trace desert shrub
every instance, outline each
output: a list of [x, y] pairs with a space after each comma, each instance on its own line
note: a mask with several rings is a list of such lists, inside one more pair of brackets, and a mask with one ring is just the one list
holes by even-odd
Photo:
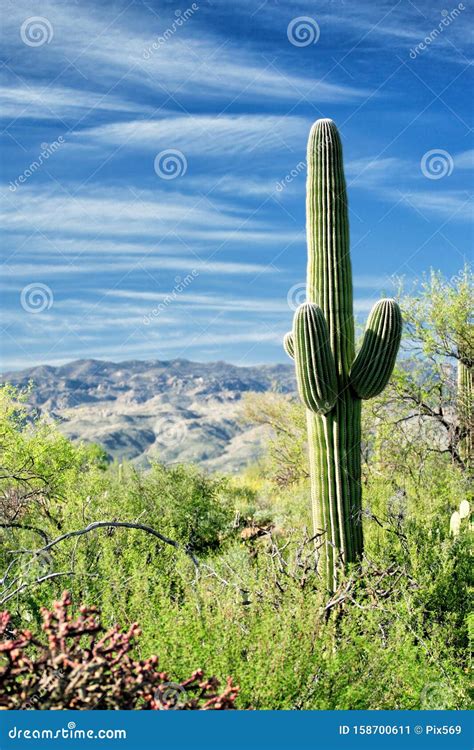
[[249, 393], [244, 396], [242, 410], [242, 421], [251, 424], [266, 428], [268, 435], [264, 453], [259, 464], [260, 473], [282, 487], [290, 486], [309, 476], [309, 470], [306, 439], [306, 415], [304, 407], [298, 400], [288, 395], [275, 392], [266, 393]]
[[227, 480], [210, 476], [191, 466], [177, 466], [167, 467], [155, 464], [145, 478], [140, 480], [142, 500], [154, 507], [154, 514], [177, 541], [182, 541], [196, 551], [201, 551], [217, 548], [230, 529], [234, 515], [234, 510], [231, 500], [231, 493]]
[[[198, 572], [185, 554], [169, 549], [134, 530], [102, 530], [82, 538], [76, 547], [74, 540], [64, 542], [54, 561], [56, 570], [69, 570], [74, 552], [76, 564], [74, 575], [67, 579], [74, 601], [99, 604], [107, 628], [118, 621], [129, 626], [139, 618], [143, 632], [137, 645], [139, 653], [158, 653], [173, 669], [171, 676], [179, 685], [203, 663], [211, 674], [231, 674], [242, 688], [238, 702], [242, 708], [270, 709], [403, 708], [465, 708], [470, 704], [467, 691], [469, 599], [469, 543], [467, 526], [455, 540], [449, 534], [449, 515], [432, 499], [433, 507], [429, 522], [398, 510], [383, 487], [369, 486], [372, 513], [365, 518], [366, 558], [363, 568], [352, 570], [333, 599], [341, 599], [337, 605], [332, 604], [314, 572], [314, 556], [301, 528], [274, 528], [261, 536], [244, 539], [237, 533], [218, 548], [200, 552]], [[40, 606], [59, 594], [63, 579], [27, 589], [12, 601], [12, 623], [20, 628], [28, 617], [29, 626], [37, 639], [42, 620]], [[105, 502], [114, 502], [112, 489]]]
[[124, 633], [117, 626], [105, 631], [94, 608], [81, 607], [79, 616], [74, 620], [70, 610], [72, 603], [68, 593], [64, 592], [60, 600], [54, 603], [52, 610], [42, 609], [43, 630], [46, 638], [34, 637], [31, 631], [10, 629], [10, 616], [6, 611], [0, 614], [0, 709], [89, 709], [207, 710], [234, 709], [239, 688], [228, 678], [224, 691], [219, 691], [219, 682], [215, 677], [205, 678], [202, 670], [195, 670], [189, 678], [177, 683], [171, 682], [167, 673], [159, 670], [156, 655], [140, 661], [133, 657], [132, 650], [141, 631], [135, 622]]
[[0, 464], [1, 468], [0, 485], [0, 523], [23, 523], [27, 526], [30, 521], [43, 520], [60, 528], [64, 502], [80, 474], [105, 469], [104, 452], [99, 446], [75, 444], [60, 434], [54, 422], [29, 409], [25, 403], [28, 394], [8, 385], [0, 386]]
[[[362, 564], [349, 570], [332, 600], [317, 577], [310, 536], [311, 521], [300, 406], [272, 394], [264, 404], [259, 395], [251, 405], [259, 422], [273, 420], [274, 440], [262, 462], [231, 479], [210, 476], [191, 466], [155, 466], [145, 472], [128, 465], [104, 467], [98, 452], [68, 442], [51, 426], [22, 411], [11, 392], [3, 391], [3, 477], [0, 489], [7, 499], [11, 490], [32, 491], [16, 521], [10, 516], [8, 528], [0, 528], [0, 604], [7, 599], [11, 614], [8, 628], [30, 629], [32, 641], [42, 642], [42, 606], [48, 607], [67, 582], [73, 601], [99, 607], [106, 629], [121, 621], [127, 629], [140, 620], [142, 635], [133, 644], [133, 660], [155, 652], [173, 667], [169, 677], [182, 686], [201, 664], [212, 674], [232, 674], [240, 686], [239, 707], [263, 709], [368, 709], [467, 708], [470, 701], [467, 682], [472, 621], [472, 580], [468, 518], [456, 538], [450, 534], [449, 517], [470, 494], [468, 472], [446, 451], [411, 419], [410, 393], [421, 393], [437, 411], [446, 389], [431, 389], [431, 382], [415, 383], [420, 370], [411, 368], [408, 401], [397, 401], [397, 388], [406, 387], [406, 372], [395, 376], [387, 401], [365, 407], [364, 518], [365, 555]], [[178, 550], [139, 530], [107, 528], [63, 541], [44, 556], [28, 553], [58, 535], [101, 520], [133, 521], [148, 525], [179, 543]], [[31, 464], [39, 473], [16, 486], [13, 475]], [[190, 549], [199, 561], [198, 568], [189, 558]]]

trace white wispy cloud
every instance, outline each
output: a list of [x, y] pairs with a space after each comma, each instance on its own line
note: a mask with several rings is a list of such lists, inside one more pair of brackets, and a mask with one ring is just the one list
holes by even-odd
[[125, 122], [107, 124], [97, 127], [80, 131], [75, 135], [81, 140], [89, 140], [98, 141], [105, 145], [121, 145], [126, 143], [128, 147], [143, 150], [153, 149], [157, 152], [172, 146], [183, 151], [185, 155], [227, 155], [275, 152], [282, 149], [291, 150], [289, 145], [296, 140], [304, 144], [311, 122], [307, 118], [264, 115], [221, 115], [217, 117], [206, 115], [186, 115], [170, 117], [154, 120], [136, 120]]
[[[152, 331], [150, 326], [141, 340], [139, 336], [132, 340], [124, 338], [120, 343], [88, 342], [75, 337], [64, 343], [60, 349], [46, 352], [13, 351], [9, 357], [8, 364], [3, 366], [3, 371], [22, 369], [28, 367], [43, 365], [59, 365], [82, 358], [114, 361], [119, 362], [137, 358], [145, 360], [162, 358], [164, 353], [173, 358], [184, 356], [202, 362], [204, 347], [217, 347], [220, 353], [225, 346], [227, 352], [242, 344], [257, 344], [252, 357], [247, 359], [246, 365], [261, 363], [272, 351], [280, 351], [283, 331], [264, 331], [260, 332], [250, 331], [220, 333], [211, 331], [206, 333], [198, 332], [194, 335], [186, 331], [187, 336], [183, 339], [183, 333], [164, 339], [162, 330]], [[262, 356], [262, 345], [268, 346], [266, 357]]]
[[387, 188], [397, 182], [399, 183], [401, 175], [407, 175], [413, 177], [414, 172], [413, 165], [406, 160], [396, 157], [363, 157], [358, 159], [352, 160], [347, 163], [345, 169], [348, 190], [355, 188], [360, 188], [368, 190], [375, 190], [382, 196], [383, 188]]
[[[461, 222], [472, 221], [472, 207], [468, 190], [450, 188], [437, 182], [431, 183], [423, 173], [420, 161], [413, 161], [396, 157], [386, 157], [380, 158], [375, 156], [362, 158], [348, 162], [346, 169], [348, 180], [348, 187], [368, 190], [376, 194], [377, 199], [396, 205], [400, 204], [429, 215]], [[453, 165], [453, 170], [468, 170], [474, 168], [474, 150], [469, 150], [458, 154], [450, 155]], [[427, 189], [427, 183], [431, 184], [432, 190]]]
[[[232, 311], [244, 313], [252, 312], [274, 314], [285, 314], [290, 316], [291, 312], [284, 296], [280, 299], [250, 299], [239, 296], [227, 297], [223, 295], [209, 294], [195, 294], [186, 290], [174, 297], [171, 305], [184, 305], [188, 309], [194, 309]], [[114, 298], [118, 300], [137, 300], [158, 305], [171, 293], [145, 292], [124, 289], [116, 290], [102, 289], [101, 292], [108, 298]]]
[[[276, 7], [273, 13], [255, 13], [254, 18], [257, 23], [278, 28], [289, 22], [288, 17], [310, 16], [318, 23], [323, 37], [332, 33], [336, 29], [353, 36], [353, 46], [348, 49], [360, 48], [361, 43], [371, 51], [391, 49], [397, 50], [408, 57], [411, 48], [421, 42], [435, 30], [439, 32], [429, 50], [431, 56], [444, 64], [448, 62], [464, 65], [473, 59], [469, 52], [473, 34], [468, 29], [468, 17], [469, 7], [467, 2], [460, 11], [457, 1], [445, 9], [434, 6], [430, 0], [419, 0], [415, 3], [409, 3], [392, 0], [380, 0], [375, 4], [369, 0], [360, 0], [350, 6], [350, 13], [344, 0], [321, 4], [308, 11], [308, 4], [303, 0], [287, 0], [284, 4]], [[252, 10], [254, 5], [253, 0], [240, 0], [240, 4]], [[447, 25], [442, 24], [449, 12], [457, 8], [457, 13], [449, 19]]]
[[[410, 191], [403, 194], [398, 193], [398, 199], [403, 201], [407, 205], [422, 212], [427, 212], [431, 215], [435, 215], [440, 218], [456, 221], [461, 221], [472, 222], [473, 217], [472, 204], [472, 199], [467, 191], [458, 190], [422, 191]], [[396, 200], [396, 193], [392, 193], [392, 200]]]
[[3, 267], [3, 273], [11, 277], [35, 278], [40, 274], [47, 277], [58, 276], [71, 276], [118, 272], [129, 272], [135, 269], [149, 271], [181, 271], [191, 273], [194, 269], [200, 274], [241, 275], [273, 274], [277, 271], [273, 266], [256, 263], [244, 263], [229, 261], [210, 261], [200, 260], [194, 256], [185, 258], [148, 256], [137, 259], [115, 261], [112, 257], [102, 261], [97, 261], [88, 256], [71, 263], [49, 263], [43, 258], [40, 262], [6, 263]]
[[129, 113], [135, 113], [139, 111], [143, 113], [153, 111], [148, 105], [135, 105], [112, 94], [104, 95], [93, 91], [76, 89], [55, 84], [52, 86], [35, 84], [31, 82], [23, 85], [7, 86], [0, 86], [0, 115], [3, 119], [60, 120], [73, 117], [84, 116], [84, 113], [95, 111], [99, 112], [103, 111]]
[[[139, 238], [149, 238], [153, 246], [160, 242], [166, 242], [168, 237], [181, 238], [185, 244], [202, 240], [217, 243], [229, 241], [236, 242], [268, 243], [274, 242], [275, 224], [256, 215], [255, 209], [250, 213], [237, 208], [233, 201], [209, 200], [204, 196], [187, 195], [177, 191], [168, 192], [157, 176], [157, 190], [132, 191], [124, 188], [83, 185], [79, 187], [63, 183], [61, 188], [23, 185], [13, 192], [4, 186], [4, 198], [0, 212], [0, 219], [5, 230], [23, 234], [27, 231], [45, 234], [53, 245], [56, 237], [88, 237], [96, 235], [100, 241], [108, 241], [112, 238], [130, 235]], [[286, 231], [281, 237], [291, 242], [299, 233]]]
[[457, 169], [466, 170], [470, 170], [474, 169], [474, 149], [470, 149], [455, 155], [454, 158], [454, 167]]
[[[357, 101], [370, 95], [371, 90], [355, 84], [339, 83], [334, 80], [336, 74], [319, 78], [316, 74], [303, 76], [287, 70], [275, 69], [273, 62], [233, 41], [230, 34], [224, 42], [220, 36], [212, 33], [212, 25], [199, 27], [199, 33], [193, 33], [193, 22], [208, 13], [218, 13], [217, 9], [204, 7], [161, 47], [149, 54], [150, 45], [166, 30], [168, 21], [156, 17], [145, 5], [135, 8], [130, 4], [121, 8], [108, 6], [60, 4], [51, 0], [43, 0], [41, 14], [48, 19], [54, 30], [54, 41], [43, 50], [46, 54], [41, 57], [42, 72], [50, 82], [62, 73], [78, 71], [82, 77], [101, 81], [105, 92], [125, 80], [128, 88], [134, 90], [137, 98], [147, 90], [174, 97], [174, 102], [219, 98], [229, 103], [235, 100], [255, 100], [264, 97], [266, 101], [299, 101], [306, 97], [318, 103]], [[26, 71], [31, 64], [31, 51], [20, 42], [18, 31], [24, 19], [31, 15], [31, 7], [23, 0], [18, 0], [11, 8], [4, 26], [7, 52], [22, 53], [15, 62], [20, 72]]]

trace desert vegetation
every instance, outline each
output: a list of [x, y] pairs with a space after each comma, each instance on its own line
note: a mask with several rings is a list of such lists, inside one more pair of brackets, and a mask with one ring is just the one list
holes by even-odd
[[99, 446], [73, 443], [61, 435], [53, 421], [28, 407], [28, 395], [6, 385], [1, 389], [0, 570], [0, 607], [3, 611], [0, 650], [1, 707], [49, 708], [86, 707], [81, 696], [88, 694], [89, 705], [146, 708], [358, 709], [466, 708], [468, 704], [469, 637], [474, 625], [470, 601], [471, 576], [469, 506], [472, 490], [472, 418], [460, 365], [472, 375], [472, 275], [467, 267], [449, 282], [436, 273], [399, 297], [405, 324], [400, 357], [386, 389], [362, 405], [361, 462], [363, 553], [358, 561], [338, 566], [335, 591], [317, 570], [312, 527], [305, 408], [299, 401], [280, 393], [248, 394], [242, 403], [242, 419], [269, 426], [267, 449], [259, 461], [238, 476], [211, 475], [187, 465], [155, 465], [143, 472], [128, 464], [108, 463]]

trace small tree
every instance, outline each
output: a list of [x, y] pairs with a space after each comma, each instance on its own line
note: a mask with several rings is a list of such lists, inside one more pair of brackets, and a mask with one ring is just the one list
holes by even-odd
[[309, 470], [307, 452], [306, 417], [303, 405], [289, 395], [272, 392], [265, 393], [246, 393], [243, 400], [243, 420], [248, 423], [268, 428], [269, 434], [263, 459], [263, 468], [269, 479], [284, 487], [291, 485], [304, 478], [309, 478]]
[[403, 344], [404, 354], [395, 370], [389, 389], [378, 398], [368, 417], [373, 421], [374, 415], [379, 421], [379, 437], [385, 444], [390, 443], [394, 451], [380, 450], [380, 456], [398, 455], [401, 467], [408, 471], [405, 447], [409, 447], [411, 455], [425, 456], [429, 453], [445, 453], [463, 471], [471, 471], [473, 463], [473, 396], [474, 330], [472, 320], [473, 298], [473, 274], [466, 265], [461, 272], [448, 281], [438, 272], [432, 271], [429, 278], [423, 282], [418, 293], [402, 297], [401, 303], [406, 327]]

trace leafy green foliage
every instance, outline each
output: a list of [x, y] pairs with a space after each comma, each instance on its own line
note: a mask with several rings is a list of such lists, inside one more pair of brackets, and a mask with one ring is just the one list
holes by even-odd
[[473, 297], [474, 293], [474, 276], [469, 266], [465, 265], [462, 270], [448, 281], [438, 272], [432, 270], [428, 278], [422, 282], [421, 291], [405, 297], [402, 303], [404, 319], [408, 328], [409, 338], [420, 345], [424, 355], [428, 357], [436, 356], [461, 360], [472, 366], [474, 361]]
[[[156, 465], [144, 473], [130, 465], [104, 464], [102, 450], [68, 442], [49, 419], [33, 414], [27, 405], [27, 396], [7, 387], [0, 390], [0, 607], [11, 610], [10, 628], [29, 629], [35, 639], [41, 634], [41, 606], [49, 608], [67, 587], [74, 602], [100, 607], [105, 628], [139, 622], [143, 632], [130, 655], [135, 661], [157, 652], [173, 682], [180, 684], [200, 667], [224, 680], [230, 673], [240, 687], [238, 707], [262, 709], [370, 709], [469, 708], [468, 671], [473, 634], [471, 537], [469, 518], [464, 516], [458, 536], [450, 535], [450, 516], [470, 493], [468, 472], [449, 449], [441, 419], [455, 425], [455, 384], [448, 369], [406, 340], [406, 357], [386, 392], [364, 406], [363, 517], [365, 548], [363, 561], [342, 573], [339, 589], [329, 598], [316, 571], [310, 527], [311, 519], [305, 439], [305, 415], [302, 405], [280, 394], [249, 395], [245, 402], [245, 417], [272, 431], [263, 461], [236, 478], [209, 476], [194, 467]], [[149, 526], [179, 544], [177, 549], [138, 529], [112, 528], [94, 530], [76, 538], [67, 534], [103, 520], [132, 522]], [[64, 533], [65, 538], [45, 553], [31, 553]], [[424, 403], [438, 416], [428, 416]], [[187, 551], [199, 559], [196, 567]]]
[[[401, 302], [406, 328], [403, 344], [404, 354], [395, 370], [389, 387], [366, 411], [366, 420], [372, 424], [376, 421], [380, 424], [378, 451], [380, 459], [385, 455], [392, 467], [402, 472], [408, 461], [408, 469], [420, 461], [431, 463], [431, 454], [437, 453], [437, 462], [453, 461], [464, 471], [472, 465], [472, 435], [473, 431], [472, 388], [474, 357], [473, 298], [474, 288], [472, 271], [466, 266], [459, 274], [447, 282], [439, 273], [432, 272], [417, 294], [404, 297]], [[458, 384], [457, 368], [470, 373], [463, 379], [471, 382], [471, 394], [461, 393]]]
[[243, 418], [245, 422], [265, 427], [269, 433], [266, 444], [266, 451], [260, 469], [261, 473], [274, 481], [281, 487], [289, 486], [309, 476], [305, 411], [302, 404], [288, 396], [274, 392], [245, 394], [243, 401]]

